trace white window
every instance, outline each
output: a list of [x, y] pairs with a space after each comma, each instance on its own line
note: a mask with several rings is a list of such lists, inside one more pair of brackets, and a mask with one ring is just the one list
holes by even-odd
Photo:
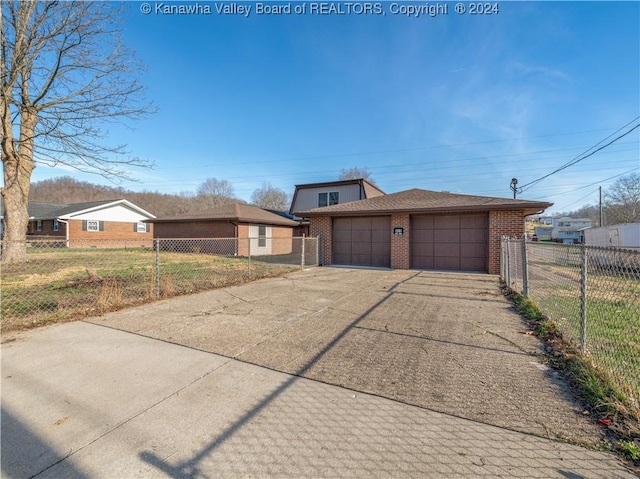
[[266, 247], [266, 226], [264, 225], [259, 225], [258, 228], [258, 247]]
[[146, 233], [147, 231], [147, 225], [146, 223], [138, 222], [136, 231], [139, 233]]
[[86, 222], [87, 227], [86, 230], [95, 232], [99, 231], [99, 221], [93, 220], [87, 220], [87, 224]]
[[59, 221], [57, 220], [53, 220], [53, 231], [57, 232], [58, 230], [59, 232]]
[[37, 231], [41, 232], [43, 228], [42, 227], [42, 220], [37, 220], [36, 225], [36, 231]]
[[318, 207], [331, 206], [339, 203], [339, 192], [324, 192], [318, 194]]

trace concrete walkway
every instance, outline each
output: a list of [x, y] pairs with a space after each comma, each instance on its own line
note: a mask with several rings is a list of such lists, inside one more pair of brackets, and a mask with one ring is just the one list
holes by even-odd
[[[37, 477], [137, 478], [142, 477], [460, 477], [633, 478], [615, 456], [454, 415], [278, 371], [168, 341], [187, 342], [175, 337], [179, 327], [185, 339], [211, 329], [180, 318], [192, 318], [194, 309], [202, 312], [196, 318], [223, 323], [233, 304], [245, 308], [255, 300], [250, 316], [267, 314], [258, 306], [269, 290], [273, 301], [278, 290], [295, 285], [298, 296], [290, 296], [289, 304], [306, 299], [308, 307], [297, 319], [266, 303], [265, 307], [285, 322], [274, 334], [275, 324], [266, 319], [260, 342], [257, 331], [245, 330], [254, 345], [248, 348], [236, 346], [239, 357], [267, 343], [311, 318], [335, 312], [326, 306], [339, 304], [351, 312], [363, 305], [344, 286], [352, 280], [370, 292], [399, 282], [396, 272], [344, 271], [318, 268], [310, 272], [173, 300], [106, 315], [94, 324], [83, 322], [63, 324], [5, 336], [2, 345], [2, 476], [10, 478]], [[156, 321], [156, 334], [170, 336], [162, 340], [112, 328], [137, 316], [141, 330], [150, 318]], [[323, 371], [323, 361], [353, 332], [353, 327], [344, 334], [333, 332], [333, 341], [310, 353]], [[221, 295], [228, 295], [228, 304], [215, 313]], [[220, 328], [228, 334], [220, 346], [238, 331]], [[334, 287], [343, 291], [332, 296], [323, 293]], [[311, 292], [313, 284], [322, 292], [317, 299]], [[424, 287], [429, 276], [417, 276]], [[361, 288], [356, 296], [370, 300]], [[299, 371], [310, 376], [314, 366]], [[501, 345], [501, 354], [520, 357], [507, 351]], [[207, 336], [202, 344], [217, 344]], [[473, 292], [473, 277], [466, 284]], [[299, 350], [292, 357], [304, 356]], [[480, 282], [491, 277], [478, 276]]]

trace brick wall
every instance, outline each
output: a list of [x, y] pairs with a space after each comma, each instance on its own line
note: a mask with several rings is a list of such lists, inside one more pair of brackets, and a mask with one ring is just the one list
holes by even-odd
[[489, 259], [488, 272], [491, 274], [499, 274], [500, 270], [500, 249], [501, 237], [506, 236], [513, 238], [521, 238], [525, 231], [525, 218], [524, 211], [518, 210], [514, 211], [489, 211]]
[[191, 222], [169, 223], [157, 223], [154, 230], [156, 238], [234, 238], [236, 234], [236, 228], [234, 224], [226, 221], [222, 222]]
[[133, 230], [134, 222], [117, 222], [103, 221], [103, 231], [82, 231], [82, 220], [69, 220], [69, 231], [70, 247], [111, 247], [134, 246], [151, 246], [153, 242], [153, 225], [150, 225], [150, 232], [140, 233]]
[[29, 221], [28, 227], [27, 234], [31, 236], [44, 236], [49, 237], [49, 236], [66, 238], [66, 224], [59, 222], [58, 224], [59, 228], [58, 231], [54, 231], [54, 220], [42, 220], [41, 223], [42, 228], [39, 232], [37, 229], [37, 221]]
[[[288, 254], [292, 252], [292, 248], [293, 228], [284, 226], [272, 226], [270, 235], [267, 235], [271, 242], [271, 254]], [[247, 256], [249, 251], [249, 224], [238, 224], [238, 256]]]
[[320, 264], [325, 265], [332, 265], [332, 221], [331, 217], [312, 217], [310, 220], [310, 228], [309, 233], [311, 237], [320, 237], [320, 252], [319, 256]]
[[[410, 269], [410, 216], [407, 214], [396, 214], [391, 216], [391, 229], [390, 233], [391, 237], [391, 268], [398, 269]], [[404, 235], [397, 235], [393, 233], [394, 228], [397, 228], [400, 227], [404, 229]]]

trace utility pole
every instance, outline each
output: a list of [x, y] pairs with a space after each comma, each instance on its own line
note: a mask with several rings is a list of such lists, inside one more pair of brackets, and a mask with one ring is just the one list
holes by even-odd
[[513, 192], [513, 198], [516, 199], [517, 191], [517, 186], [518, 182], [517, 178], [512, 178], [511, 182], [510, 187]]

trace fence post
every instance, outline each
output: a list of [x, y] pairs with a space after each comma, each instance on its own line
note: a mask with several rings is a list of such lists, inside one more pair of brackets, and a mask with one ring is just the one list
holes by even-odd
[[303, 270], [305, 266], [305, 245], [306, 241], [305, 234], [303, 234], [301, 239], [302, 243], [301, 250], [301, 269]]
[[506, 272], [505, 276], [506, 282], [508, 288], [511, 289], [511, 280], [510, 275], [511, 277], [510, 258], [510, 247], [509, 240], [505, 237], [504, 241], [506, 248], [506, 262], [505, 260], [506, 266]]
[[586, 353], [587, 345], [587, 257], [585, 245], [580, 245], [581, 251], [581, 349], [582, 353]]
[[156, 298], [161, 298], [160, 277], [160, 246], [159, 248], [160, 242], [160, 238], [154, 239], [155, 259], [155, 272], [156, 294]]
[[250, 278], [251, 274], [251, 238], [247, 238], [248, 246], [247, 250], [248, 270], [248, 275]]
[[522, 246], [522, 257], [523, 291], [523, 295], [526, 299], [528, 296], [528, 258], [527, 253], [526, 234], [523, 234], [521, 242]]
[[501, 236], [500, 247], [500, 278], [503, 282], [505, 279], [505, 257], [504, 244], [504, 240]]

